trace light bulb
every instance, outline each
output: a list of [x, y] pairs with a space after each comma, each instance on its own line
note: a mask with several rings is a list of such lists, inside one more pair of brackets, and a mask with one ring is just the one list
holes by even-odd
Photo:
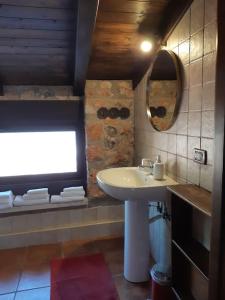
[[140, 47], [143, 52], [147, 52], [146, 53], [151, 51], [153, 46], [152, 44], [153, 43], [147, 40], [145, 40], [141, 43]]

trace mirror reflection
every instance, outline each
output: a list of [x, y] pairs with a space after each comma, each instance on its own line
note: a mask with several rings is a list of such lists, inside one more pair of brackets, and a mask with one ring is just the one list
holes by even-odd
[[174, 52], [165, 50], [160, 50], [157, 55], [152, 65], [147, 81], [146, 95], [147, 105], [147, 114], [150, 121], [153, 127], [158, 131], [163, 131], [167, 130], [172, 126], [175, 121], [179, 107], [179, 104], [181, 100], [182, 89], [181, 76], [181, 70], [178, 58]]

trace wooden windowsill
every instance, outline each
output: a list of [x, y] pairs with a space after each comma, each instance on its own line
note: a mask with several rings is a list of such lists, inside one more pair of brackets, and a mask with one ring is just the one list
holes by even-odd
[[45, 204], [28, 206], [14, 207], [8, 209], [0, 210], [0, 218], [5, 217], [15, 216], [18, 215], [31, 214], [40, 213], [59, 210], [82, 209], [80, 208], [92, 208], [100, 206], [122, 205], [123, 205], [123, 202], [106, 196], [104, 197], [91, 199], [87, 200], [83, 203], [82, 204], [78, 203], [77, 204], [73, 202], [69, 203], [70, 202], [59, 204]]

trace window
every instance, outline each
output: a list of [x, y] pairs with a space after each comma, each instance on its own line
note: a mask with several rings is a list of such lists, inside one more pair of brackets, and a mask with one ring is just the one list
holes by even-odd
[[11, 176], [31, 175], [46, 174], [53, 174], [60, 173], [77, 172], [76, 149], [76, 135], [75, 131], [59, 131], [55, 132], [24, 132], [4, 133], [0, 133], [0, 177]]
[[86, 188], [87, 180], [86, 167], [85, 144], [84, 113], [83, 101], [73, 100], [51, 100], [47, 101], [11, 100], [9, 101], [0, 101], [0, 190], [13, 190], [15, 194], [22, 194], [31, 188], [48, 187], [51, 194], [58, 194], [65, 186], [77, 186], [82, 185]]

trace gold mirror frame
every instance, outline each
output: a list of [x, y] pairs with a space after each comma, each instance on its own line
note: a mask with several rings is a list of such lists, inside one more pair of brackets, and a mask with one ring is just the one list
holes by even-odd
[[[182, 75], [183, 71], [182, 70], [182, 66], [178, 56], [172, 51], [170, 50], [159, 50], [154, 59], [151, 66], [147, 76], [146, 91], [146, 110], [148, 119], [152, 126], [156, 131], [165, 131], [171, 128], [174, 124], [176, 120], [178, 114], [183, 92], [183, 86]], [[150, 87], [151, 75], [153, 71], [156, 62], [159, 57], [160, 53], [162, 53], [162, 51], [166, 51], [173, 63], [176, 73], [177, 82], [176, 85], [176, 101], [175, 105], [172, 119], [170, 123], [166, 129], [162, 130], [161, 130], [155, 126], [151, 113], [150, 108], [149, 101], [150, 91]]]

